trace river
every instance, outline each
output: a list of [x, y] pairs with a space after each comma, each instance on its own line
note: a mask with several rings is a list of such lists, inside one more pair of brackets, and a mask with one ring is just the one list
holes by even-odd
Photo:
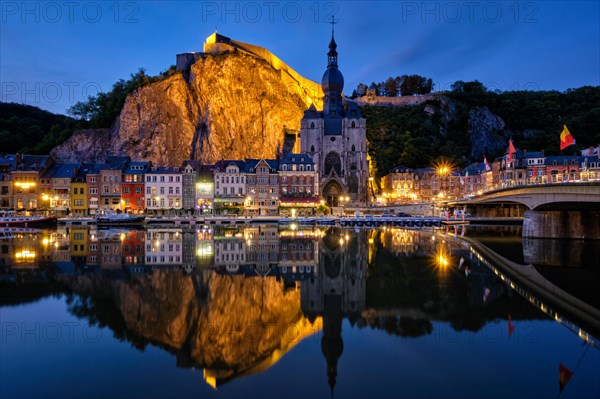
[[154, 227], [141, 230], [63, 227], [53, 230], [5, 229], [0, 240], [0, 398], [81, 398], [132, 397], [157, 398], [179, 395], [218, 398], [363, 398], [367, 397], [452, 398], [600, 398], [600, 342], [598, 286], [600, 282], [600, 245], [599, 241], [522, 240], [519, 226], [430, 228], [420, 230], [393, 228], [368, 229], [283, 226], [274, 224], [224, 227]]

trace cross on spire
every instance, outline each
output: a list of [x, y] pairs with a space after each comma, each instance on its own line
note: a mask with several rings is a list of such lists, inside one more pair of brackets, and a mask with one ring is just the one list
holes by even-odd
[[336, 19], [335, 19], [334, 15], [331, 15], [331, 19], [328, 23], [332, 25], [332, 36], [334, 33], [334, 25], [338, 23], [340, 21]]

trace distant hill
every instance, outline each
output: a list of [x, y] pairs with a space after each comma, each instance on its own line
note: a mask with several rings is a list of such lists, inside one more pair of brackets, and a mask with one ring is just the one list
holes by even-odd
[[[367, 122], [367, 137], [371, 157], [376, 174], [380, 177], [388, 173], [394, 166], [403, 165], [413, 168], [431, 166], [441, 157], [449, 159], [458, 167], [482, 160], [484, 155], [491, 161], [505, 152], [510, 137], [517, 148], [533, 151], [544, 149], [547, 155], [574, 154], [580, 149], [600, 144], [600, 87], [587, 86], [562, 92], [556, 91], [518, 91], [497, 93], [489, 91], [479, 82], [456, 82], [451, 91], [436, 95], [421, 104], [401, 107], [366, 105], [360, 109]], [[577, 141], [577, 145], [559, 152], [559, 137], [563, 124], [567, 125]]]
[[0, 102], [0, 151], [7, 153], [49, 154], [51, 149], [57, 145], [62, 143], [71, 136], [74, 130], [80, 126], [80, 122], [64, 115], [55, 114], [30, 105]]

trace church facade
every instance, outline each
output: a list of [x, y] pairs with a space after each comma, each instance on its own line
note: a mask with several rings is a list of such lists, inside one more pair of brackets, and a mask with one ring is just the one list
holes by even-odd
[[342, 98], [342, 92], [344, 84], [343, 76], [337, 66], [337, 46], [332, 31], [332, 38], [329, 45], [328, 64], [321, 83], [324, 94], [323, 103], [323, 110], [319, 111], [313, 106], [306, 110], [302, 119], [300, 131], [301, 152], [306, 153], [313, 159], [319, 170], [320, 192], [330, 206], [344, 205], [340, 201], [340, 197], [349, 199], [350, 204], [363, 205], [367, 203], [368, 194], [369, 170], [367, 156], [366, 131], [366, 121], [362, 116], [356, 103], [351, 101], [345, 109]]

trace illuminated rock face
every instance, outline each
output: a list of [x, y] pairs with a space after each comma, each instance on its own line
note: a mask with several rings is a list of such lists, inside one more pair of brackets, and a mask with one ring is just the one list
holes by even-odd
[[196, 159], [209, 164], [223, 158], [230, 159], [275, 157], [277, 149], [283, 147], [284, 127], [298, 131], [303, 112], [312, 102], [311, 98], [299, 94], [298, 84], [289, 84], [290, 77], [263, 59], [240, 51], [227, 53], [207, 54], [199, 57], [190, 69], [188, 79], [181, 73], [141, 88], [128, 96], [119, 117], [111, 128], [84, 131], [76, 134], [50, 153], [57, 159], [65, 162], [102, 161], [109, 155], [129, 155], [132, 159], [151, 161], [156, 165], [177, 165], [186, 159]]

